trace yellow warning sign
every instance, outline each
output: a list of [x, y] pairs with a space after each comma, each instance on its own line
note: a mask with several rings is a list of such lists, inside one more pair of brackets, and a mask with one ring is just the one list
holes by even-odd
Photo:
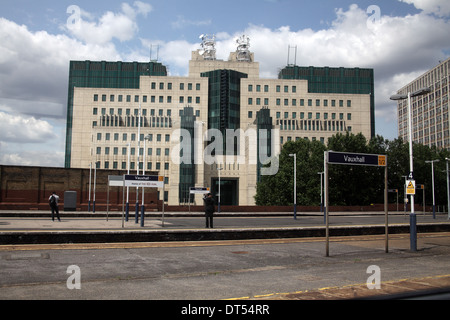
[[379, 155], [378, 158], [378, 166], [386, 166], [386, 156], [382, 155]]
[[406, 194], [409, 195], [415, 195], [415, 180], [408, 180], [406, 184], [407, 188], [406, 186]]

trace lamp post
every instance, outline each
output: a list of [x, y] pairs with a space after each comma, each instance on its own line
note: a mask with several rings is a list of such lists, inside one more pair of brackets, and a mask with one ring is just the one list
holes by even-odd
[[221, 211], [221, 178], [220, 171], [224, 170], [222, 169], [224, 168], [219, 168], [217, 169], [218, 171], [218, 179], [219, 183], [218, 190], [218, 213], [222, 212]]
[[[140, 163], [140, 144], [141, 138], [140, 140], [141, 122], [141, 105], [139, 102], [139, 106], [138, 125], [138, 130], [137, 149], [137, 175], [139, 175]], [[136, 198], [135, 217], [135, 223], [138, 223], [139, 215], [139, 187], [136, 187]]]
[[89, 165], [89, 194], [88, 199], [89, 197], [88, 204], [88, 212], [92, 211], [91, 210], [91, 185], [92, 169], [92, 161]]
[[[127, 173], [129, 176], [130, 172], [130, 166], [131, 148], [131, 143], [127, 143]], [[128, 223], [129, 217], [129, 188], [127, 185], [126, 207], [125, 211], [126, 211], [125, 217], [125, 221], [127, 221]]]
[[449, 166], [448, 161], [450, 161], [450, 159], [449, 158], [445, 158], [446, 162], [446, 172], [447, 190], [447, 198], [448, 206], [447, 204], [448, 216], [449, 221], [450, 219], [450, 189], [449, 172]]
[[[145, 188], [143, 186], [142, 191], [142, 195], [141, 214], [141, 227], [144, 227], [144, 222], [145, 208], [144, 199], [145, 201], [144, 192]], [[146, 155], [147, 157], [146, 141], [151, 139], [151, 137], [150, 135], [146, 135], [144, 139], [144, 153], [143, 174], [145, 177], [145, 173], [146, 159], [147, 161]]]
[[97, 166], [100, 162], [101, 161], [97, 161], [95, 162], [94, 175], [94, 179], [93, 196], [93, 213], [97, 212], [96, 211], [96, 189], [97, 171]]
[[320, 180], [321, 187], [320, 188], [321, 192], [320, 190], [321, 202], [320, 201], [321, 212], [323, 212], [324, 214], [324, 225], [326, 222], [326, 218], [324, 210], [323, 203], [323, 178], [324, 172], [319, 172], [316, 174], [320, 175], [321, 182]]
[[294, 158], [294, 218], [296, 221], [297, 217], [297, 201], [296, 182], [297, 178], [296, 169], [296, 154], [289, 154], [289, 156]]
[[[406, 95], [397, 94], [390, 97], [390, 99], [396, 101], [408, 99], [408, 118], [409, 140], [409, 151], [410, 169], [410, 173], [409, 178], [413, 181], [413, 155], [412, 132], [412, 127], [411, 104], [411, 98], [427, 94], [431, 92], [431, 88], [424, 88], [412, 93], [410, 92]], [[411, 198], [410, 229], [410, 251], [417, 251], [417, 219], [416, 215], [414, 211], [414, 196], [412, 193]]]
[[432, 171], [432, 188], [433, 206], [433, 219], [435, 219], [436, 218], [435, 213], [435, 196], [434, 179], [434, 164], [435, 162], [439, 162], [439, 160], [432, 160], [430, 161], [425, 161], [425, 163], [431, 163]]

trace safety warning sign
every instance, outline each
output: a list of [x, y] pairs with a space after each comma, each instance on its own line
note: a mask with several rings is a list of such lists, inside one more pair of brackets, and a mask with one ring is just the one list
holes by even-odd
[[409, 195], [415, 195], [415, 180], [407, 180], [406, 183], [406, 194]]

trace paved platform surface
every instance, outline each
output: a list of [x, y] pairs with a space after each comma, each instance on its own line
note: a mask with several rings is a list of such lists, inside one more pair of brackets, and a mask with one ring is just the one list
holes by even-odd
[[[0, 246], [0, 299], [38, 299], [55, 300], [64, 299], [191, 300], [217, 300], [224, 299], [243, 300], [228, 303], [233, 304], [245, 304], [247, 300], [292, 300], [357, 299], [371, 297], [383, 299], [392, 294], [419, 293], [425, 290], [441, 289], [449, 284], [450, 270], [450, 233], [418, 234], [418, 252], [409, 251], [409, 236], [402, 234], [392, 236], [390, 253], [384, 253], [382, 236], [335, 237], [331, 241], [331, 257], [324, 257], [324, 238], [223, 241], [166, 242], [156, 243], [108, 243]], [[73, 265], [79, 266], [81, 277], [81, 290], [71, 290], [66, 286], [70, 275], [66, 270]], [[369, 290], [366, 285], [371, 273], [367, 272], [368, 267], [374, 265], [380, 268], [380, 289]], [[180, 314], [181, 307], [190, 305], [203, 306], [202, 302], [188, 302], [171, 305], [170, 311]]]
[[[184, 213], [176, 212], [156, 213], [146, 213], [143, 229], [139, 219], [137, 224], [133, 212], [127, 222], [122, 217], [122, 213], [116, 212], [112, 213], [100, 212], [93, 213], [85, 212], [61, 212], [61, 222], [51, 220], [50, 212], [42, 211], [0, 211], [0, 231], [15, 230], [112, 230], [173, 229], [195, 229], [204, 227], [204, 213], [198, 212]], [[292, 213], [258, 212], [260, 213], [223, 213], [215, 215], [215, 229], [234, 228], [288, 227], [303, 227], [324, 226], [323, 213], [318, 212], [308, 213], [298, 213], [295, 221]], [[385, 212], [331, 212], [329, 221], [331, 225], [363, 225], [384, 224]], [[417, 213], [417, 223], [445, 223], [450, 222], [446, 213], [437, 213], [435, 220], [430, 213]], [[409, 224], [409, 213], [397, 212], [389, 212], [389, 224]]]

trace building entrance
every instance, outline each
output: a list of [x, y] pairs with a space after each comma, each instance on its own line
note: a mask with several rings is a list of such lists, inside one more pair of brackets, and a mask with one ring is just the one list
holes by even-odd
[[[220, 185], [221, 197], [221, 206], [226, 205], [239, 205], [238, 192], [239, 188], [238, 187], [238, 179], [232, 179], [226, 178], [228, 179], [221, 178], [220, 182], [221, 186]], [[217, 204], [218, 201], [219, 183], [219, 178], [212, 178], [212, 193]]]

